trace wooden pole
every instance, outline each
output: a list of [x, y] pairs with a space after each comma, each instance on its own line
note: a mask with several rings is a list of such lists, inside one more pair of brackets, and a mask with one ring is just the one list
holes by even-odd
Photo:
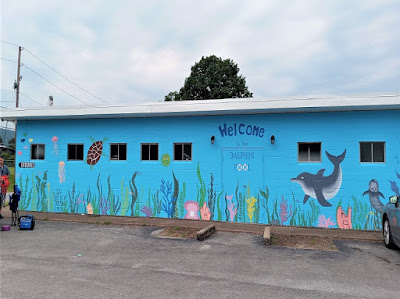
[[20, 66], [21, 54], [22, 48], [23, 47], [19, 46], [18, 62], [17, 77], [17, 81], [16, 79], [17, 84], [16, 97], [16, 108], [20, 107], [19, 106], [19, 98], [20, 82]]

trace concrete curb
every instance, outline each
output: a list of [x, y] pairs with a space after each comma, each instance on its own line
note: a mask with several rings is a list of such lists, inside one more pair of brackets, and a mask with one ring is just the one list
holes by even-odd
[[[332, 229], [316, 228], [298, 227], [257, 224], [230, 222], [205, 221], [178, 219], [156, 218], [121, 216], [74, 214], [55, 213], [47, 212], [19, 211], [21, 216], [25, 214], [31, 214], [38, 220], [49, 221], [72, 222], [92, 224], [107, 224], [129, 226], [171, 227], [175, 226], [196, 228], [200, 230], [211, 225], [215, 225], [215, 230], [227, 232], [240, 233], [250, 233], [263, 236], [267, 227], [270, 231], [270, 235], [316, 236], [337, 239], [342, 239], [381, 242], [383, 239], [381, 231], [368, 231], [354, 230]], [[4, 217], [11, 219], [11, 212], [8, 208], [4, 208], [2, 212]], [[8, 224], [9, 219], [5, 221]]]
[[266, 226], [264, 232], [263, 237], [265, 245], [270, 245], [271, 243], [271, 231], [270, 227]]
[[215, 225], [212, 224], [202, 229], [197, 232], [197, 240], [202, 241], [209, 237], [210, 236], [214, 233], [216, 232], [216, 230]]

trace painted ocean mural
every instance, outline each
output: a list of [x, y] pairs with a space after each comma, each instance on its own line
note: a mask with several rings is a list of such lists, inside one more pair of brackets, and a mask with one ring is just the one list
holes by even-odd
[[[200, 117], [187, 117], [168, 120], [162, 118], [146, 119], [131, 119], [19, 121], [17, 133], [17, 159], [16, 180], [22, 192], [20, 210], [63, 213], [190, 219], [198, 221], [221, 221], [311, 227], [370, 230], [381, 230], [380, 213], [389, 196], [398, 193], [400, 162], [395, 147], [386, 146], [386, 164], [360, 164], [359, 159], [359, 143], [353, 139], [362, 128], [359, 124], [370, 116], [369, 112], [359, 113], [352, 112], [341, 115], [346, 121], [335, 123], [337, 115], [333, 113], [286, 115], [268, 115]], [[298, 142], [321, 142], [321, 159], [314, 163], [299, 162], [297, 156]], [[191, 143], [193, 152], [190, 159], [177, 161], [174, 150], [174, 142]], [[141, 143], [158, 144], [158, 159], [154, 161], [141, 160]], [[127, 148], [126, 160], [111, 160], [110, 144], [125, 143]], [[83, 144], [83, 160], [68, 160], [68, 144]], [[32, 159], [32, 145], [43, 145], [45, 156], [44, 160]], [[362, 140], [376, 140], [386, 126], [378, 124], [367, 133], [371, 135]], [[389, 111], [374, 114], [382, 121], [397, 112]], [[345, 125], [353, 128], [353, 134], [339, 135]], [[311, 136], [309, 132], [315, 123], [320, 124]]]

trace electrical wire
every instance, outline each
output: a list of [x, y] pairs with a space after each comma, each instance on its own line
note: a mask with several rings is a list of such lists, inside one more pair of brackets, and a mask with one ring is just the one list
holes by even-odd
[[1, 60], [3, 60], [15, 63], [17, 64], [17, 61], [14, 61], [6, 58], [0, 57]]
[[108, 102], [97, 96], [79, 86], [69, 79], [57, 71], [52, 67], [45, 62], [37, 56], [31, 52], [27, 49], [25, 47], [25, 51], [32, 55], [34, 57], [52, 70], [59, 75], [72, 84], [88, 94], [103, 102], [108, 104]]
[[52, 85], [65, 93], [74, 98], [82, 103], [85, 103], [83, 104], [88, 105], [87, 103], [71, 94], [55, 84], [50, 81], [37, 72], [31, 68], [24, 64], [22, 64], [22, 66], [28, 69], [46, 81]]
[[[32, 98], [21, 92], [19, 92], [19, 94], [38, 104], [41, 106], [45, 106], [45, 105], [37, 101]], [[15, 93], [15, 91], [5, 89], [1, 89], [2, 92], [6, 92]], [[16, 101], [12, 101], [10, 100], [11, 101], [5, 100], [7, 101], [1, 100], [1, 102], [14, 102]]]
[[[103, 102], [104, 103], [108, 104], [109, 103], [105, 100], [97, 96], [83, 88], [78, 85], [56, 70], [40, 58], [36, 55], [32, 53], [32, 52], [25, 48], [21, 47], [23, 49], [28, 53], [34, 57], [49, 68], [53, 71], [72, 84], [81, 90], [85, 92], [95, 98]], [[14, 46], [19, 47], [21, 46], [2, 40], [1, 41], [1, 42]], [[3, 59], [16, 63], [18, 63], [16, 61], [12, 61], [7, 59]], [[81, 101], [82, 102], [86, 104], [87, 105], [85, 102]]]
[[13, 46], [20, 47], [20, 46], [13, 43], [8, 42], [3, 40], [0, 41], [2, 42]]
[[19, 94], [25, 97], [38, 104], [41, 106], [46, 106], [44, 105], [28, 96], [20, 92], [19, 93]]

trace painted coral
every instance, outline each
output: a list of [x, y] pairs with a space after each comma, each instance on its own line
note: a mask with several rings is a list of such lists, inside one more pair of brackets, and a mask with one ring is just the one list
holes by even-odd
[[247, 214], [250, 220], [250, 223], [252, 223], [252, 221], [254, 214], [255, 208], [255, 204], [257, 201], [257, 200], [253, 195], [251, 198], [247, 198], [246, 200], [247, 204]]
[[317, 227], [328, 228], [336, 225], [335, 221], [331, 220], [331, 217], [327, 218], [326, 217], [325, 215], [320, 215], [318, 219]]
[[92, 215], [93, 213], [93, 207], [91, 203], [88, 203], [87, 208], [87, 213], [88, 215]]
[[146, 205], [145, 205], [139, 210], [147, 216], [145, 217], [151, 217], [153, 213], [152, 209]]
[[352, 229], [352, 224], [351, 219], [352, 208], [350, 207], [349, 206], [347, 216], [345, 213], [342, 207], [339, 207], [337, 210], [337, 225], [342, 229]]
[[199, 211], [199, 206], [197, 202], [193, 201], [186, 201], [184, 205], [185, 209], [187, 212], [183, 219], [186, 219], [199, 220], [200, 218], [198, 214], [197, 214]]
[[204, 202], [203, 207], [200, 208], [200, 212], [202, 220], [210, 220], [211, 218], [211, 213], [208, 207], [207, 208], [207, 204], [208, 203]]
[[284, 196], [282, 196], [282, 199], [279, 205], [280, 205], [280, 211], [281, 209], [280, 216], [280, 224], [283, 225], [292, 215], [292, 208], [291, 204], [289, 207], [289, 211], [288, 212], [288, 207], [287, 200], [284, 199]]
[[234, 219], [237, 213], [237, 207], [235, 207], [235, 203], [232, 202], [232, 200], [233, 194], [229, 196], [227, 194], [225, 198], [229, 200], [228, 209], [230, 213], [229, 218], [230, 216], [230, 221], [234, 221]]

